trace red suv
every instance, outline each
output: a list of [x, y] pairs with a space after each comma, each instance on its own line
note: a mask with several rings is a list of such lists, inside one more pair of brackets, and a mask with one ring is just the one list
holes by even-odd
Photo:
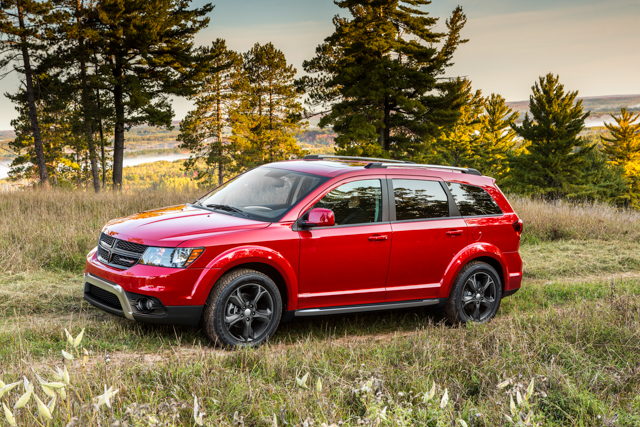
[[300, 160], [268, 164], [239, 175], [193, 203], [150, 211], [111, 221], [103, 228], [97, 247], [88, 254], [84, 278], [84, 298], [104, 311], [133, 320], [165, 324], [202, 326], [211, 340], [223, 346], [254, 345], [269, 339], [281, 322], [295, 317], [362, 312], [424, 306], [442, 306], [450, 322], [486, 322], [494, 316], [502, 298], [515, 293], [522, 283], [522, 262], [518, 251], [523, 224], [493, 180], [472, 169], [353, 157], [313, 155]]

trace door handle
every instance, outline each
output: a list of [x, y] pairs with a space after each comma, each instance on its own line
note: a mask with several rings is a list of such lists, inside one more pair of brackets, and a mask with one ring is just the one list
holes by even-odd
[[387, 235], [373, 235], [368, 237], [368, 240], [373, 241], [382, 241], [387, 240]]
[[449, 236], [455, 236], [462, 235], [464, 232], [464, 230], [451, 230], [446, 232], [446, 234]]

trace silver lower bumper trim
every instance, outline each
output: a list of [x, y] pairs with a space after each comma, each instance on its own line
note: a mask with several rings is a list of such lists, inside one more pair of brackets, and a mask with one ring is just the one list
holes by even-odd
[[92, 275], [89, 273], [85, 273], [84, 278], [84, 282], [95, 286], [113, 294], [116, 295], [120, 303], [125, 317], [130, 320], [135, 320], [132, 314], [132, 309], [129, 301], [122, 287], [116, 284], [111, 283]]

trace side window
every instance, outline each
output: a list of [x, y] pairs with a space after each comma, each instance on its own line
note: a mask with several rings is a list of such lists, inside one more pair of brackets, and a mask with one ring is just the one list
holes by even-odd
[[447, 184], [459, 209], [462, 216], [497, 215], [502, 215], [501, 209], [489, 194], [482, 188], [474, 186], [448, 182]]
[[448, 197], [439, 182], [435, 181], [400, 179], [393, 179], [393, 184], [397, 221], [448, 217], [449, 213]]
[[338, 187], [327, 194], [313, 206], [315, 207], [332, 209], [334, 213], [336, 225], [372, 223], [377, 222], [381, 222], [382, 214], [382, 197], [381, 184], [380, 180], [362, 180], [348, 183]]

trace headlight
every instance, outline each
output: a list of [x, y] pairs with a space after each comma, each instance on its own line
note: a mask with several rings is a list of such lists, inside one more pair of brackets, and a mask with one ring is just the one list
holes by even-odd
[[148, 247], [140, 259], [139, 264], [164, 267], [177, 268], [184, 268], [190, 265], [203, 253], [204, 249], [202, 248], [170, 248]]

